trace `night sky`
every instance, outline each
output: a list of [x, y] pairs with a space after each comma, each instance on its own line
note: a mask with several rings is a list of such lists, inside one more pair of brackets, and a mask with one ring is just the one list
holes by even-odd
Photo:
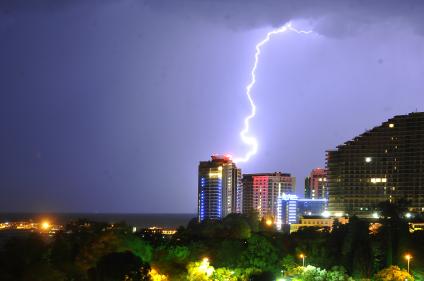
[[257, 74], [258, 81], [252, 92], [258, 107], [258, 114], [252, 123], [252, 131], [259, 140], [259, 153], [241, 167], [244, 172], [292, 172], [297, 178], [299, 194], [303, 194], [303, 179], [313, 167], [325, 166], [325, 152], [395, 115], [424, 110], [424, 1], [372, 0], [368, 1], [246, 0], [160, 0], [142, 1], [0, 0], [0, 211], [123, 212], [196, 213], [198, 160], [208, 160], [211, 153], [245, 154], [247, 148], [238, 137], [243, 120], [250, 110], [244, 90], [249, 80], [256, 43], [271, 29], [290, 21], [297, 27], [315, 30], [313, 35], [284, 34], [276, 37], [264, 48]]

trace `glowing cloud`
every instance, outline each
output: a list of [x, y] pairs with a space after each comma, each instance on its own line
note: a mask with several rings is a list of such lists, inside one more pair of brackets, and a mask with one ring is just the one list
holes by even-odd
[[300, 34], [308, 34], [313, 31], [309, 31], [301, 30], [292, 27], [291, 23], [288, 23], [267, 33], [266, 37], [258, 43], [257, 43], [256, 47], [255, 58], [253, 67], [251, 71], [251, 78], [250, 82], [246, 87], [246, 94], [248, 98], [250, 104], [251, 110], [250, 114], [244, 119], [244, 126], [240, 134], [242, 141], [249, 146], [249, 149], [243, 157], [238, 157], [233, 160], [237, 163], [243, 162], [247, 162], [253, 155], [257, 153], [258, 149], [258, 144], [257, 139], [253, 136], [249, 135], [249, 127], [250, 121], [256, 114], [256, 106], [253, 99], [251, 95], [251, 91], [256, 82], [256, 71], [259, 63], [259, 59], [261, 52], [261, 48], [269, 42], [272, 36], [289, 31], [294, 32]]

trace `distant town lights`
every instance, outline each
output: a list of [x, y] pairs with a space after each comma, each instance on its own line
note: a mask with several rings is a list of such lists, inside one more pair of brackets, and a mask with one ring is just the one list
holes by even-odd
[[43, 221], [41, 225], [42, 229], [47, 230], [50, 228], [50, 223], [47, 221]]

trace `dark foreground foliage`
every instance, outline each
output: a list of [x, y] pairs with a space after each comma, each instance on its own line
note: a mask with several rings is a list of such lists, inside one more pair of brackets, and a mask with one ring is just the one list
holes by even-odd
[[[306, 228], [291, 234], [280, 233], [262, 222], [258, 222], [253, 214], [249, 216], [232, 214], [220, 221], [199, 223], [194, 219], [185, 227], [181, 227], [172, 238], [154, 234], [142, 237], [140, 233], [132, 233], [131, 228], [125, 224], [111, 225], [81, 220], [67, 225], [63, 231], [48, 239], [34, 233], [9, 239], [0, 250], [0, 280], [9, 281], [63, 281], [67, 280], [84, 281], [152, 280], [156, 281], [175, 280], [221, 280], [226, 281], [249, 280], [273, 280], [285, 276], [297, 276], [298, 280], [351, 280], [348, 276], [358, 279], [363, 278], [375, 278], [375, 280], [388, 280], [384, 276], [399, 276], [404, 279], [410, 276], [399, 268], [406, 268], [404, 255], [407, 251], [414, 257], [411, 267], [417, 278], [420, 268], [424, 268], [424, 232], [409, 233], [407, 222], [403, 219], [399, 208], [390, 204], [383, 204], [380, 226], [377, 230], [370, 231], [370, 222], [353, 217], [348, 224], [343, 225], [336, 222], [332, 231]], [[314, 265], [303, 268], [300, 254], [306, 255], [305, 265]], [[400, 267], [389, 267], [396, 264]]]

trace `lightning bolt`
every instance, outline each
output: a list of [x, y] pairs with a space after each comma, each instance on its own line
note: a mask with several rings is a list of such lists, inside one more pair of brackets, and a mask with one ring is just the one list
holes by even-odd
[[258, 149], [258, 143], [257, 139], [253, 136], [249, 135], [249, 130], [250, 120], [255, 117], [256, 113], [256, 106], [252, 97], [251, 93], [252, 89], [256, 82], [256, 71], [259, 63], [259, 59], [261, 52], [261, 48], [269, 42], [273, 36], [282, 33], [289, 31], [294, 32], [298, 34], [308, 34], [313, 32], [309, 30], [307, 31], [294, 28], [290, 22], [267, 33], [264, 39], [257, 43], [256, 47], [255, 58], [252, 70], [251, 71], [251, 78], [250, 83], [246, 87], [246, 95], [249, 101], [251, 109], [250, 113], [244, 120], [244, 126], [240, 134], [241, 140], [251, 148], [247, 152], [243, 157], [235, 158], [234, 162], [238, 163], [243, 162], [247, 162], [253, 155], [257, 153]]

